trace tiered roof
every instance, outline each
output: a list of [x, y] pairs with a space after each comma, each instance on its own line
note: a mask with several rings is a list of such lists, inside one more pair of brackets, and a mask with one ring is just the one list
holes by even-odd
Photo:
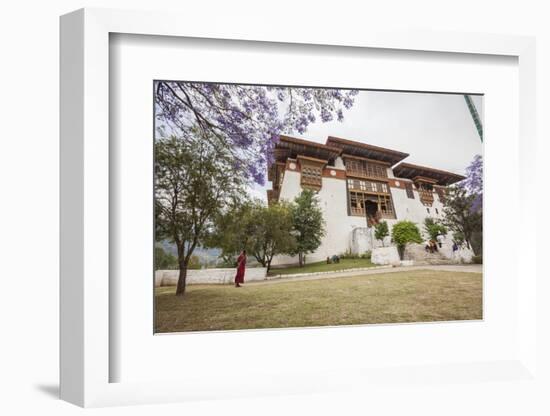
[[276, 164], [284, 164], [288, 158], [295, 159], [300, 157], [332, 164], [337, 157], [359, 158], [383, 163], [392, 166], [396, 165], [393, 169], [394, 175], [398, 178], [402, 178], [431, 183], [435, 185], [447, 186], [465, 179], [465, 177], [451, 172], [402, 162], [410, 154], [394, 150], [337, 137], [329, 136], [324, 144], [288, 136], [281, 135], [279, 141], [274, 148], [275, 163], [270, 166], [269, 173], [270, 181], [274, 176], [274, 169]]
[[287, 158], [295, 159], [299, 155], [327, 161], [330, 163], [339, 156], [343, 156], [350, 155], [387, 163], [394, 165], [410, 155], [409, 154], [389, 149], [349, 140], [330, 136], [324, 144], [282, 135], [274, 150], [275, 160], [278, 162], [285, 162]]
[[329, 136], [325, 144], [335, 147], [340, 148], [343, 154], [355, 156], [389, 163], [390, 165], [394, 165], [409, 156], [410, 154], [372, 145], [350, 140]]
[[410, 179], [414, 181], [420, 181], [429, 182], [443, 186], [447, 186], [463, 180], [465, 177], [451, 172], [403, 162], [393, 168], [394, 175], [397, 177]]
[[331, 162], [339, 156], [342, 149], [319, 143], [287, 136], [281, 135], [279, 141], [276, 145], [274, 151], [275, 160], [278, 162], [285, 162], [287, 158], [296, 159], [298, 155], [310, 157]]

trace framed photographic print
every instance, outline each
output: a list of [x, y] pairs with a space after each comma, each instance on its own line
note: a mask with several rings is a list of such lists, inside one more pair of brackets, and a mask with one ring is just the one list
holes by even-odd
[[[408, 92], [155, 80], [153, 84], [155, 104], [154, 170], [155, 199], [155, 332], [175, 332], [244, 329], [305, 327], [384, 323], [471, 320], [482, 320], [482, 211], [483, 179], [481, 95]], [[350, 140], [344, 137], [359, 137], [365, 131], [378, 138]], [[322, 137], [322, 141], [304, 138], [306, 134]]]
[[382, 391], [387, 384], [402, 390], [413, 384], [527, 380], [535, 374], [536, 317], [534, 254], [521, 240], [511, 247], [502, 226], [514, 217], [527, 234], [535, 232], [532, 216], [526, 215], [534, 194], [527, 170], [533, 159], [534, 41], [530, 38], [473, 34], [379, 33], [281, 31], [268, 25], [245, 36], [235, 35], [227, 25], [181, 27], [177, 15], [88, 9], [61, 17], [61, 242], [61, 398], [82, 406], [96, 406], [336, 391]]

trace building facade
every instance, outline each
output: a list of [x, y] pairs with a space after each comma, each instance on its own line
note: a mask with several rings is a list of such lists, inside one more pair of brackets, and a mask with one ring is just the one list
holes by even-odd
[[[307, 256], [308, 262], [320, 261], [332, 256], [351, 251], [358, 254], [371, 250], [381, 243], [374, 239], [372, 226], [379, 221], [387, 221], [390, 228], [398, 221], [407, 220], [415, 222], [422, 231], [425, 217], [442, 219], [446, 187], [465, 178], [452, 172], [402, 162], [409, 154], [336, 137], [328, 137], [325, 144], [318, 143], [281, 135], [275, 149], [275, 161], [268, 167], [268, 180], [272, 182], [272, 189], [268, 191], [268, 202], [291, 201], [306, 188], [317, 192], [326, 225], [326, 233], [319, 249]], [[273, 265], [292, 264], [297, 260], [288, 256], [279, 256], [273, 260]]]

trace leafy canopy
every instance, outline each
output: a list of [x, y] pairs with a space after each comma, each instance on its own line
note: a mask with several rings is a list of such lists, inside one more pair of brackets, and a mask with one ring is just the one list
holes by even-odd
[[481, 248], [481, 244], [472, 244], [475, 237], [482, 234], [482, 210], [472, 209], [478, 196], [470, 193], [463, 187], [456, 186], [449, 188], [448, 195], [444, 209], [444, 225], [448, 227], [453, 233], [455, 237], [459, 236], [463, 238], [468, 247], [473, 249], [475, 254], [480, 254]]
[[292, 233], [293, 224], [289, 206], [283, 203], [279, 203], [266, 206], [260, 201], [248, 201], [240, 205], [235, 205], [217, 218], [214, 230], [207, 244], [212, 247], [218, 247], [222, 249], [222, 256], [226, 262], [232, 262], [235, 257], [242, 249], [246, 249], [258, 262], [269, 269], [274, 255], [290, 253], [295, 249], [296, 241]]
[[162, 247], [156, 246], [154, 250], [155, 262], [155, 270], [169, 270], [178, 269], [178, 262], [176, 257], [170, 253], [166, 252]]
[[265, 267], [269, 269], [274, 255], [290, 253], [296, 248], [296, 240], [292, 233], [293, 225], [291, 211], [288, 205], [284, 203], [275, 203], [268, 206], [257, 206], [252, 212], [251, 220], [252, 224], [250, 238], [248, 244], [250, 251], [257, 260]]
[[427, 216], [424, 221], [424, 230], [431, 240], [436, 240], [438, 235], [443, 235], [447, 234], [447, 228], [442, 224]]
[[293, 254], [298, 254], [300, 257], [300, 264], [304, 255], [315, 251], [321, 244], [322, 237], [325, 235], [325, 223], [318, 199], [315, 192], [305, 188], [294, 200], [291, 206], [292, 221], [297, 244]]
[[415, 223], [409, 221], [403, 220], [405, 221], [400, 221], [395, 224], [392, 229], [392, 238], [395, 243], [398, 247], [405, 247], [409, 243], [421, 243], [422, 239], [418, 228]]
[[385, 238], [390, 235], [389, 234], [389, 230], [388, 225], [386, 221], [381, 221], [374, 226], [375, 230], [375, 238], [383, 243]]
[[186, 272], [194, 250], [199, 245], [204, 243], [214, 219], [223, 206], [239, 198], [244, 192], [244, 181], [241, 175], [231, 170], [232, 159], [226, 150], [212, 146], [208, 140], [190, 141], [174, 136], [155, 140], [155, 224], [157, 242], [165, 239], [176, 244], [180, 274], [176, 293], [181, 296], [185, 290]]

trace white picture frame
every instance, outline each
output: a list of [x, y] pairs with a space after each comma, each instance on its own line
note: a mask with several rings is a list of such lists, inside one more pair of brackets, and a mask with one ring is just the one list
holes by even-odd
[[[279, 25], [266, 23], [259, 28], [253, 28], [244, 35], [236, 33], [231, 23], [220, 19], [210, 26], [205, 26], [198, 20], [187, 21], [184, 27], [178, 14], [96, 9], [83, 9], [61, 17], [61, 249], [60, 360], [61, 398], [82, 407], [181, 401], [203, 398], [248, 396], [274, 394], [315, 393], [345, 389], [352, 384], [360, 391], [361, 386], [395, 382], [405, 376], [394, 369], [383, 368], [367, 373], [347, 369], [335, 370], [326, 379], [320, 380], [313, 374], [296, 374], [282, 373], [250, 384], [244, 394], [225, 387], [225, 378], [215, 381], [204, 378], [184, 381], [136, 382], [110, 382], [109, 364], [116, 358], [109, 349], [110, 296], [109, 211], [110, 160], [109, 155], [109, 37], [111, 33], [250, 41], [279, 42], [283, 44], [330, 45], [338, 47], [375, 48], [465, 54], [503, 55], [517, 58], [519, 67], [519, 193], [522, 198], [521, 211], [526, 213], [536, 194], [528, 175], [528, 167], [535, 159], [535, 90], [535, 43], [534, 38], [504, 35], [414, 32], [343, 31], [328, 33], [321, 28], [304, 31], [299, 28], [288, 27], [281, 31]], [[525, 245], [517, 245], [518, 260], [522, 266], [522, 278], [517, 294], [518, 355], [505, 361], [471, 363], [458, 366], [448, 362], [418, 370], [420, 379], [433, 378], [436, 373], [450, 380], [458, 379], [474, 382], [482, 380], [469, 376], [476, 371], [494, 372], [519, 380], [536, 377], [536, 288], [537, 272], [534, 252]], [[533, 215], [520, 215], [526, 231], [525, 241], [536, 241]]]

